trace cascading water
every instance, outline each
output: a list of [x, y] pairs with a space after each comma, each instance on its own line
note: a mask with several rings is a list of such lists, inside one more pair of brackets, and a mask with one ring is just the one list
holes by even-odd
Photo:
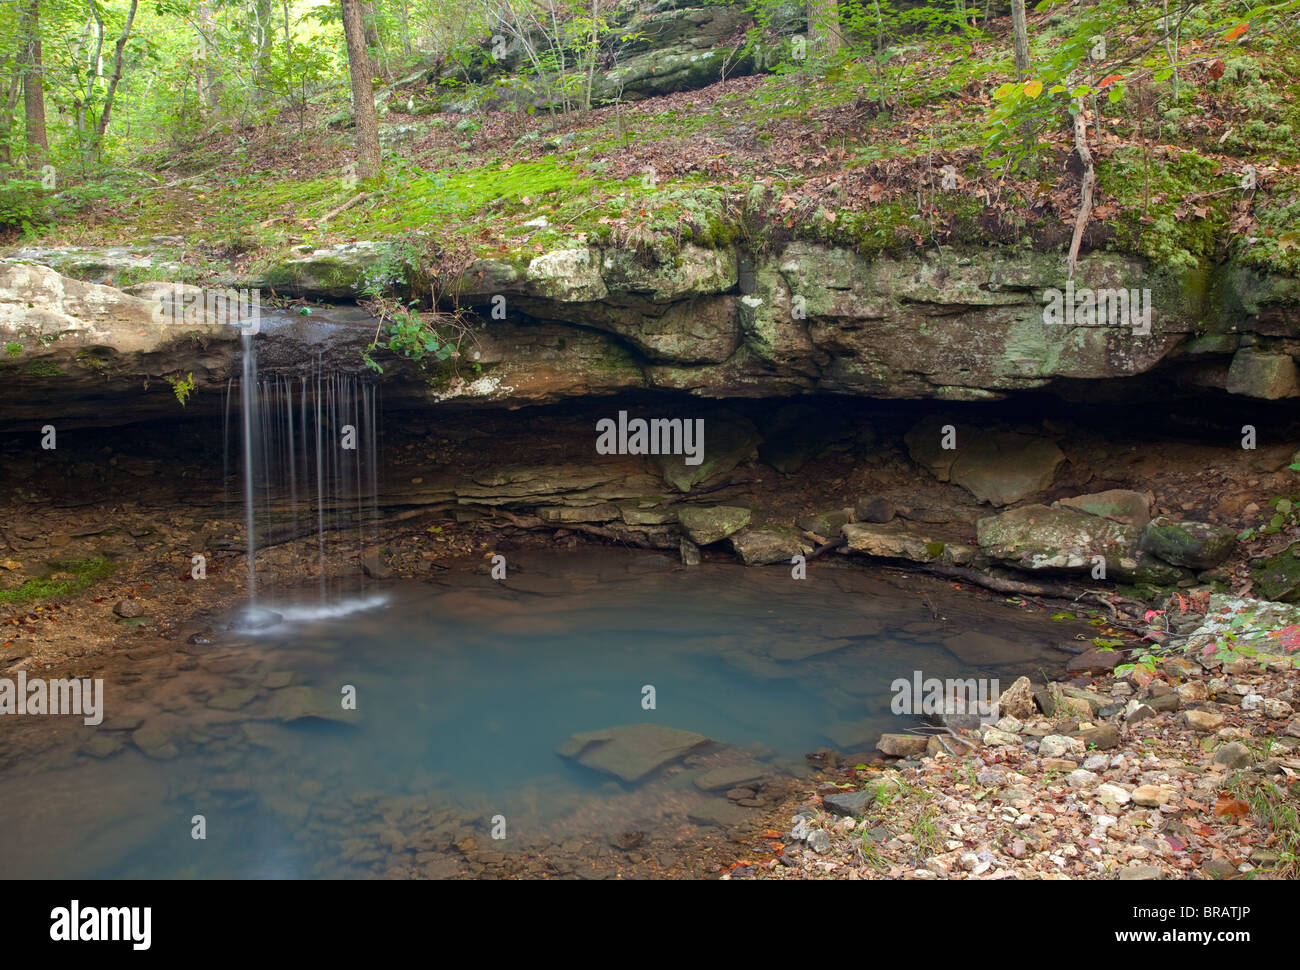
[[[336, 612], [353, 568], [358, 590], [362, 584], [360, 564], [368, 544], [378, 538], [378, 386], [356, 374], [325, 370], [319, 357], [307, 373], [259, 375], [256, 347], [251, 334], [244, 334], [239, 396], [242, 436], [241, 468], [248, 594], [245, 624], [254, 627], [270, 626], [288, 614], [264, 607], [267, 597], [274, 603], [274, 590], [264, 568], [259, 588], [257, 561], [260, 551], [315, 537], [315, 567], [319, 573], [320, 609]], [[232, 393], [227, 390], [225, 423], [226, 466], [229, 470]], [[314, 499], [314, 508], [303, 506]]]

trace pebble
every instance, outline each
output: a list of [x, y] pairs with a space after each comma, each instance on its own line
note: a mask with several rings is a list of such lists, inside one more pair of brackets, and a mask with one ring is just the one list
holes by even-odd
[[1214, 764], [1223, 766], [1229, 769], [1237, 769], [1245, 767], [1252, 763], [1253, 757], [1249, 749], [1239, 741], [1234, 741], [1220, 747], [1215, 753], [1212, 760]]
[[1096, 790], [1096, 794], [1099, 799], [1120, 806], [1129, 803], [1132, 799], [1130, 792], [1121, 786], [1111, 783], [1102, 783]]
[[1136, 805], [1146, 807], [1158, 807], [1171, 801], [1173, 793], [1167, 789], [1156, 785], [1143, 785], [1135, 789], [1132, 793], [1132, 798]]
[[1040, 757], [1059, 757], [1068, 753], [1082, 756], [1085, 752], [1085, 745], [1083, 741], [1061, 735], [1047, 735], [1040, 743], [1038, 753]]
[[1066, 778], [1066, 782], [1070, 787], [1078, 789], [1091, 789], [1097, 787], [1099, 780], [1099, 776], [1090, 770], [1079, 769], [1071, 772]]
[[1205, 732], [1212, 732], [1223, 726], [1226, 719], [1221, 715], [1212, 712], [1199, 710], [1187, 710], [1183, 715], [1188, 727], [1196, 731]]

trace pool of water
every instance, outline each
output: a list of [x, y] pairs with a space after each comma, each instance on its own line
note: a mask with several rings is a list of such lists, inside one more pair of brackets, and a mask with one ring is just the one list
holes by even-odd
[[105, 676], [105, 721], [96, 728], [60, 717], [61, 741], [0, 771], [0, 853], [9, 876], [114, 877], [263, 877], [560, 875], [667, 869], [693, 839], [744, 829], [758, 820], [782, 783], [807, 777], [806, 753], [825, 746], [849, 753], [870, 752], [879, 733], [903, 731], [917, 720], [890, 712], [895, 678], [988, 676], [1007, 686], [1016, 675], [1060, 668], [1059, 626], [928, 583], [911, 589], [826, 563], [798, 582], [787, 571], [706, 564], [686, 571], [662, 555], [590, 551], [522, 556], [502, 583], [474, 573], [372, 585], [354, 602], [319, 602], [314, 588], [261, 604], [285, 618], [264, 630], [241, 630], [236, 615], [213, 642]]

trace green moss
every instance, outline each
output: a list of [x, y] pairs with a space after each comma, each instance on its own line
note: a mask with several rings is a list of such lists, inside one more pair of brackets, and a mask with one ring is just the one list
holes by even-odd
[[23, 347], [21, 344], [14, 342], [6, 343], [6, 354], [11, 357], [16, 357], [21, 355], [23, 351]]
[[64, 372], [54, 364], [48, 361], [36, 361], [29, 366], [24, 373], [31, 376], [44, 377], [63, 376]]
[[69, 595], [85, 589], [116, 571], [118, 565], [101, 558], [52, 562], [55, 572], [71, 573], [71, 578], [59, 579], [32, 579], [13, 589], [0, 590], [0, 604], [14, 605]]

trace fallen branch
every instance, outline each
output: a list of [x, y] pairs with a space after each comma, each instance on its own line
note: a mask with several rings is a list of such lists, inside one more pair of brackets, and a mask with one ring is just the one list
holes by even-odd
[[1082, 99], [1076, 99], [1077, 109], [1074, 114], [1074, 140], [1076, 150], [1084, 166], [1084, 171], [1081, 187], [1081, 200], [1067, 261], [1069, 279], [1073, 278], [1075, 268], [1084, 232], [1092, 211], [1095, 174], [1092, 156], [1087, 143], [1087, 130]]
[[336, 208], [317, 220], [306, 220], [313, 221], [318, 227], [362, 200], [369, 198], [372, 194], [370, 191], [363, 192]]

